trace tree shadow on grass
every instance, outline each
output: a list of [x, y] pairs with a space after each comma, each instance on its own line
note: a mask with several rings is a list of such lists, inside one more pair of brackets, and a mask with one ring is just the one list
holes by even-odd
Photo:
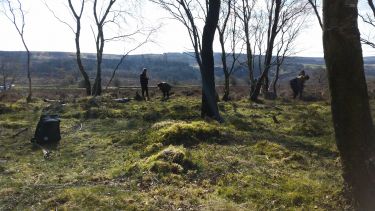
[[267, 140], [270, 142], [276, 143], [281, 145], [291, 151], [299, 151], [311, 153], [315, 153], [319, 156], [322, 157], [331, 158], [335, 158], [339, 156], [339, 153], [326, 148], [317, 146], [312, 143], [298, 139], [298, 137], [291, 137], [281, 134], [275, 132], [271, 130], [263, 128], [259, 128], [257, 132], [251, 135], [253, 139], [258, 140]]

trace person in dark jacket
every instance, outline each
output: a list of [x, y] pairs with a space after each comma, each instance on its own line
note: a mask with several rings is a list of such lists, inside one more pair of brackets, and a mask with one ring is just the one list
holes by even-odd
[[171, 89], [171, 86], [169, 84], [165, 82], [162, 82], [157, 85], [160, 90], [161, 90], [163, 94], [163, 98], [164, 100], [169, 99], [169, 93]]
[[[147, 69], [145, 68], [143, 68], [143, 72], [140, 75], [140, 81], [142, 92], [142, 96], [144, 100], [149, 100], [148, 87], [148, 82], [149, 78], [147, 76]], [[145, 96], [145, 92], [146, 94], [146, 99]]]
[[302, 96], [302, 95], [304, 87], [304, 83], [308, 80], [309, 80], [309, 75], [306, 75], [303, 70], [298, 76], [290, 81], [290, 85], [293, 92], [293, 99], [295, 99], [298, 95], [301, 100]]

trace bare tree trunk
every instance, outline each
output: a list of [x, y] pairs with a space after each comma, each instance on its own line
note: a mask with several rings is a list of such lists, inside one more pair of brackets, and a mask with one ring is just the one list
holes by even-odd
[[[72, 0], [68, 0], [69, 7], [75, 19], [76, 25], [76, 30], [74, 31], [72, 27], [68, 24], [56, 16], [54, 12], [50, 9], [50, 10], [57, 19], [61, 22], [65, 24], [70, 28], [71, 28], [75, 35], [76, 55], [77, 64], [80, 72], [83, 78], [85, 83], [86, 95], [90, 96], [92, 91], [91, 89], [91, 85], [89, 77], [87, 73], [84, 68], [81, 56], [80, 44], [81, 24], [81, 20], [83, 12], [85, 5], [85, 0], [82, 0], [81, 7], [78, 14], [74, 7], [72, 3]], [[47, 4], [45, 5], [49, 8]]]
[[5, 72], [5, 69], [2, 69], [5, 67], [1, 66], [2, 70], [3, 78], [3, 91], [6, 91], [6, 84], [7, 76]]
[[112, 6], [115, 4], [116, 0], [109, 0], [108, 4], [105, 8], [103, 4], [102, 3], [99, 14], [97, 10], [97, 5], [98, 1], [94, 0], [93, 3], [93, 11], [96, 25], [98, 34], [97, 34], [96, 38], [96, 42], [97, 66], [97, 72], [95, 80], [93, 87], [92, 95], [97, 96], [101, 95], [102, 91], [101, 79], [102, 65], [103, 54], [105, 42], [104, 33], [103, 28], [106, 23], [110, 22], [112, 22], [107, 20], [108, 15], [111, 11]]
[[27, 71], [28, 85], [29, 90], [28, 95], [26, 99], [27, 104], [28, 103], [31, 102], [32, 98], [32, 87], [31, 74], [30, 70], [31, 58], [31, 54], [24, 39], [24, 34], [22, 33], [24, 32], [20, 33], [21, 39], [27, 54], [27, 68], [26, 66]]
[[221, 54], [222, 66], [224, 74], [225, 79], [224, 94], [222, 99], [225, 101], [228, 101], [229, 99], [229, 77], [230, 77], [227, 63], [225, 46], [224, 39], [224, 31], [222, 31], [219, 29], [218, 29], [220, 45], [221, 45], [221, 50], [222, 50]]
[[[26, 100], [27, 102], [31, 102], [32, 98], [32, 85], [30, 69], [31, 57], [30, 51], [28, 49], [24, 41], [23, 41], [27, 52], [27, 75], [29, 88], [29, 92], [27, 97]], [[23, 40], [23, 38], [21, 39]]]
[[[20, 0], [16, 0], [18, 1], [16, 3], [19, 5], [16, 7], [13, 6], [11, 1], [10, 0], [6, 0], [5, 2], [8, 6], [8, 7], [10, 14], [9, 16], [5, 11], [4, 13], [6, 17], [10, 20], [15, 27], [22, 41], [24, 47], [27, 53], [27, 68], [26, 66], [27, 71], [27, 75], [29, 88], [29, 92], [27, 97], [25, 101], [30, 102], [32, 98], [32, 85], [30, 69], [30, 65], [31, 55], [24, 38], [25, 18], [25, 14], [23, 8], [22, 9], [22, 4]], [[17, 14], [19, 15], [17, 19]]]
[[[245, 34], [246, 54], [247, 59], [247, 63], [249, 74], [250, 86], [251, 88], [254, 81], [254, 76], [253, 69], [254, 71], [253, 59], [253, 55], [250, 38], [250, 23], [251, 15], [254, 4], [254, 2], [252, 2], [253, 6], [249, 4], [249, 0], [242, 0], [242, 8], [240, 12], [242, 17], [240, 19], [242, 20]], [[252, 94], [251, 92], [250, 95]]]
[[96, 42], [97, 56], [97, 72], [93, 88], [92, 94], [95, 96], [100, 96], [102, 91], [101, 81], [102, 63], [103, 54], [104, 46], [104, 41], [105, 43], [104, 37], [102, 25], [99, 23], [98, 25], [97, 23], [98, 33]]
[[[213, 118], [221, 123], [222, 119], [219, 114], [217, 103], [217, 99], [215, 87], [214, 65], [213, 50], [213, 41], [219, 18], [221, 0], [205, 0], [206, 7], [203, 6], [201, 1], [179, 0], [180, 1], [170, 0], [150, 0], [153, 2], [157, 3], [169, 12], [172, 16], [183, 24], [188, 31], [189, 36], [194, 49], [195, 57], [200, 69], [202, 81], [202, 97], [201, 116]], [[197, 27], [196, 20], [202, 20], [200, 13], [194, 16], [192, 12], [200, 9], [206, 17], [202, 37], [202, 44], [201, 41], [200, 31]]]
[[77, 28], [75, 41], [76, 47], [76, 54], [77, 62], [80, 72], [84, 79], [85, 83], [86, 95], [89, 96], [91, 95], [91, 85], [89, 77], [84, 68], [81, 57], [80, 44], [79, 37], [80, 39], [80, 24], [77, 23]]
[[282, 65], [278, 64], [276, 68], [276, 72], [275, 77], [273, 83], [273, 92], [275, 97], [277, 97], [277, 83], [279, 78], [280, 66]]
[[250, 86], [253, 82], [254, 83], [253, 65], [253, 56], [250, 41], [249, 28], [248, 24], [249, 23], [245, 24], [245, 29], [246, 43], [247, 61], [248, 68], [249, 74]]
[[254, 101], [258, 100], [258, 95], [259, 97], [261, 87], [264, 82], [266, 82], [266, 90], [268, 90], [268, 77], [269, 71], [271, 67], [272, 56], [275, 38], [276, 38], [278, 32], [278, 28], [280, 13], [282, 0], [275, 0], [275, 10], [274, 14], [275, 16], [273, 20], [269, 20], [273, 22], [268, 24], [272, 25], [272, 26], [267, 44], [267, 49], [265, 57], [264, 68], [265, 68], [262, 73], [262, 74], [256, 84], [255, 89], [251, 96], [251, 100]]
[[201, 116], [213, 118], [221, 122], [222, 120], [220, 116], [217, 104], [216, 97], [214, 70], [213, 44], [214, 37], [216, 29], [218, 22], [220, 10], [220, 0], [209, 0], [208, 11], [202, 37], [202, 49], [201, 53], [202, 63], [201, 69], [202, 83], [202, 99]]
[[230, 79], [230, 75], [228, 74], [224, 74], [225, 78], [224, 81], [225, 79], [224, 86], [224, 93], [222, 99], [225, 101], [229, 101], [230, 97], [229, 99], [230, 91], [230, 83], [229, 85]]
[[324, 28], [323, 39], [325, 59], [327, 65], [332, 104], [331, 105], [336, 140], [343, 166], [343, 176], [346, 182], [351, 188], [356, 204], [356, 209], [361, 210], [375, 210], [375, 146], [375, 139], [373, 123], [370, 112], [367, 88], [363, 64], [363, 59], [357, 20], [358, 16], [357, 4], [357, 0], [350, 1], [334, 0], [324, 0], [323, 10]]
[[94, 0], [93, 11], [96, 25], [98, 34], [97, 33], [96, 40], [96, 54], [97, 58], [96, 65], [97, 71], [95, 81], [94, 80], [92, 95], [95, 96], [100, 96], [102, 92], [101, 79], [102, 66], [102, 61], [105, 42], [104, 34], [103, 29], [106, 19], [109, 13], [111, 8], [116, 1], [117, 0], [111, 0], [108, 2], [108, 6], [105, 8], [101, 7], [100, 10], [105, 12], [103, 12], [103, 17], [98, 17], [102, 14], [97, 12], [97, 0]]
[[311, 5], [318, 20], [320, 27], [323, 28], [323, 24], [321, 18], [321, 17], [318, 11], [317, 6], [316, 0], [308, 0], [309, 4]]
[[91, 93], [95, 96], [100, 96], [102, 91], [101, 80], [101, 74], [102, 70], [101, 68], [103, 52], [102, 48], [99, 48], [98, 52], [97, 50], [97, 72], [95, 80], [93, 87], [93, 92]]
[[102, 52], [97, 52], [97, 72], [95, 80], [93, 87], [93, 92], [91, 93], [95, 96], [100, 96], [102, 91], [101, 80], [101, 72], [102, 56]]

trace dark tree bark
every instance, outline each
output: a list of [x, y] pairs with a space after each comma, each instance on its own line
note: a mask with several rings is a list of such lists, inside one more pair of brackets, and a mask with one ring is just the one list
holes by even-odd
[[227, 63], [225, 46], [224, 35], [224, 31], [221, 31], [219, 27], [218, 30], [219, 36], [219, 40], [221, 47], [222, 52], [221, 53], [222, 66], [224, 74], [225, 79], [224, 90], [223, 100], [225, 101], [229, 100], [229, 78], [230, 76]]
[[104, 45], [104, 35], [102, 30], [102, 26], [98, 25], [98, 36], [96, 42], [97, 55], [96, 64], [97, 71], [95, 80], [93, 86], [93, 90], [92, 92], [93, 96], [100, 96], [102, 92], [101, 77], [102, 68], [102, 64]]
[[76, 30], [74, 31], [75, 35], [76, 54], [76, 58], [78, 67], [81, 74], [84, 79], [85, 83], [86, 95], [89, 96], [91, 95], [91, 85], [88, 74], [86, 72], [82, 62], [81, 56], [80, 43], [81, 23], [81, 19], [84, 8], [85, 2], [84, 0], [82, 1], [80, 13], [78, 14], [74, 8], [72, 4], [71, 0], [68, 0], [69, 6], [69, 7], [71, 10], [76, 21]]
[[241, 21], [243, 26], [244, 34], [245, 32], [245, 37], [246, 53], [247, 61], [246, 61], [249, 73], [250, 87], [254, 82], [254, 75], [253, 54], [251, 44], [250, 25], [250, 21], [252, 17], [252, 14], [254, 6], [254, 1], [248, 2], [251, 0], [242, 0], [241, 3], [240, 9], [238, 10], [237, 15]]
[[[235, 14], [235, 7], [236, 1], [232, 2], [231, 0], [226, 1], [226, 7], [222, 7], [222, 14], [221, 18], [222, 22], [218, 24], [217, 28], [220, 46], [221, 46], [221, 54], [222, 66], [225, 79], [224, 88], [224, 93], [222, 99], [227, 102], [230, 98], [229, 96], [230, 92], [229, 80], [234, 68], [234, 65], [237, 60], [235, 53], [236, 41], [236, 15], [233, 15], [232, 19], [233, 20], [229, 21], [232, 11], [232, 6]], [[232, 49], [232, 53], [231, 53], [233, 58], [232, 62], [231, 67], [228, 66], [227, 55], [225, 45], [228, 35], [232, 35], [230, 40]], [[230, 22], [231, 28], [228, 28], [228, 22]]]
[[28, 95], [26, 99], [27, 102], [31, 102], [32, 98], [32, 87], [31, 74], [30, 70], [31, 58], [31, 54], [28, 48], [25, 43], [24, 38], [22, 38], [22, 40], [24, 44], [27, 54], [27, 75], [28, 81], [29, 91]]
[[267, 49], [265, 56], [264, 67], [265, 68], [255, 86], [255, 89], [251, 95], [251, 100], [254, 101], [258, 100], [258, 97], [260, 93], [261, 86], [265, 83], [266, 83], [266, 89], [268, 90], [269, 83], [268, 81], [268, 77], [269, 71], [271, 67], [272, 57], [272, 55], [275, 39], [277, 35], [278, 31], [278, 27], [282, 0], [275, 0], [274, 7], [275, 7], [274, 12], [274, 18], [270, 17], [270, 21], [269, 24], [272, 25], [268, 34]]
[[272, 84], [273, 90], [273, 94], [274, 92], [275, 97], [277, 97], [277, 84], [279, 79], [279, 75], [281, 66], [282, 65], [278, 63], [276, 67], [276, 71], [274, 80]]
[[357, 0], [350, 1], [334, 0], [324, 0], [323, 5], [324, 28], [323, 39], [325, 59], [327, 68], [332, 101], [331, 106], [336, 140], [343, 166], [343, 176], [346, 182], [349, 186], [354, 197], [356, 209], [361, 210], [375, 210], [375, 146], [375, 139], [373, 123], [370, 112], [367, 88], [363, 64], [363, 59], [357, 20], [358, 18]]
[[[80, 31], [77, 31], [75, 40], [76, 48], [76, 58], [78, 66], [79, 69], [81, 74], [84, 79], [86, 92], [86, 95], [89, 96], [91, 95], [91, 85], [88, 74], [87, 74], [83, 65], [81, 57], [80, 44], [79, 40], [80, 36]], [[80, 28], [80, 24], [77, 23], [77, 30]]]
[[308, 0], [309, 3], [312, 7], [314, 11], [315, 15], [316, 16], [318, 21], [321, 28], [323, 28], [323, 25], [320, 14], [319, 14], [318, 10], [317, 6], [318, 8], [316, 0]]
[[[202, 97], [201, 116], [213, 118], [221, 123], [222, 120], [219, 114], [215, 86], [214, 68], [213, 47], [213, 42], [215, 33], [219, 18], [221, 0], [206, 0], [205, 8], [200, 1], [180, 0], [177, 1], [173, 0], [150, 0], [158, 4], [186, 27], [192, 44], [194, 49], [195, 57], [200, 69], [202, 81]], [[198, 15], [202, 13], [206, 15], [202, 37], [201, 40], [200, 31], [197, 27], [196, 20], [201, 20], [202, 18]], [[200, 9], [199, 13], [195, 17], [192, 12], [196, 11]]]
[[[116, 0], [111, 0], [109, 1], [107, 6], [106, 7], [102, 6], [100, 9], [101, 13], [98, 13], [97, 8], [98, 1], [94, 0], [93, 12], [97, 29], [96, 42], [97, 60], [96, 65], [97, 71], [96, 76], [93, 87], [92, 95], [97, 96], [101, 95], [102, 91], [102, 80], [101, 76], [102, 68], [102, 64], [103, 54], [105, 43], [104, 31], [103, 28], [107, 20], [108, 15], [111, 11], [112, 6], [115, 4]], [[103, 13], [101, 18], [100, 16], [102, 12]]]
[[201, 69], [202, 83], [202, 101], [201, 116], [213, 118], [219, 121], [222, 121], [219, 112], [216, 99], [215, 81], [214, 74], [214, 67], [213, 46], [213, 42], [216, 29], [218, 22], [220, 10], [220, 0], [209, 0], [208, 6], [208, 10], [202, 37], [202, 49], [201, 53], [202, 63]]

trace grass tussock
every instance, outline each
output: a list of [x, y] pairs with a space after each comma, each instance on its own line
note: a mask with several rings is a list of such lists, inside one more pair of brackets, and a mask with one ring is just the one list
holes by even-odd
[[150, 137], [153, 141], [162, 143], [165, 145], [178, 145], [191, 146], [199, 144], [203, 142], [212, 142], [221, 143], [227, 140], [225, 136], [227, 136], [225, 128], [221, 126], [217, 123], [209, 123], [202, 121], [194, 121], [190, 122], [165, 122], [161, 124], [154, 125], [153, 128], [158, 128]]
[[190, 169], [194, 166], [192, 161], [191, 160], [191, 159], [184, 148], [180, 147], [169, 146], [169, 147], [163, 150], [155, 155], [148, 158], [146, 162], [147, 162], [150, 167], [149, 169], [152, 171], [159, 173], [169, 173], [167, 172], [176, 173], [180, 173], [185, 172]]

